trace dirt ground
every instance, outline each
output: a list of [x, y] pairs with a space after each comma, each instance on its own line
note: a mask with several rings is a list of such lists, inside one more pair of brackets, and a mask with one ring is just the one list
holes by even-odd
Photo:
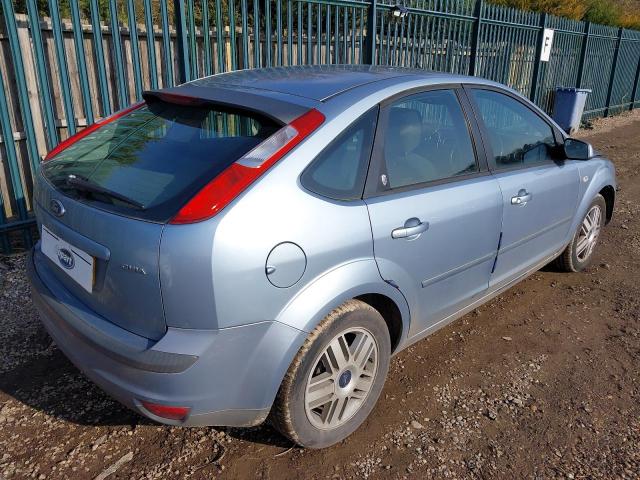
[[314, 451], [295, 448], [267, 426], [250, 429], [202, 428], [175, 428], [156, 425], [121, 407], [82, 376], [57, 349], [39, 323], [24, 275], [24, 255], [0, 259], [0, 477], [49, 479], [66, 478], [261, 478], [265, 479], [330, 478], [640, 478], [640, 111], [629, 115], [597, 122], [594, 129], [580, 133], [616, 163], [620, 187], [613, 221], [604, 231], [592, 269], [580, 274], [564, 274], [547, 267], [499, 297], [395, 357], [382, 396], [369, 420], [351, 437], [330, 449]]

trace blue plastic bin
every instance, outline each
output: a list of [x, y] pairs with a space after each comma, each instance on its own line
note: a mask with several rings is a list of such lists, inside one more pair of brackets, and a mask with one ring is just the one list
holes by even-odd
[[553, 112], [553, 119], [570, 135], [577, 131], [579, 127], [588, 93], [592, 93], [590, 89], [571, 88], [560, 87], [556, 88]]

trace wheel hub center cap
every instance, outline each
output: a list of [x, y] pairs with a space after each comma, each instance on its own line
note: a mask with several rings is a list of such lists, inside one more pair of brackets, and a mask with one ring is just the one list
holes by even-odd
[[345, 370], [340, 376], [338, 380], [338, 384], [340, 388], [346, 388], [349, 384], [350, 383], [352, 378], [352, 374], [351, 370]]

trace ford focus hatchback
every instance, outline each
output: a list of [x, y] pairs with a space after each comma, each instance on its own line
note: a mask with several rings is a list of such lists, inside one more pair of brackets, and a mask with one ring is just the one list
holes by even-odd
[[144, 101], [105, 119], [61, 143], [45, 159], [36, 178], [35, 207], [41, 237], [28, 264], [33, 296], [44, 324], [59, 347], [79, 369], [120, 402], [153, 420], [174, 425], [254, 426], [268, 419], [279, 431], [300, 445], [317, 448], [334, 444], [351, 434], [370, 414], [383, 387], [391, 356], [502, 292], [553, 259], [562, 270], [577, 272], [589, 266], [602, 227], [611, 219], [615, 194], [615, 169], [586, 143], [568, 138], [551, 119], [523, 97], [502, 85], [475, 78], [382, 67], [324, 66], [243, 71], [212, 76], [174, 88], [144, 92]]

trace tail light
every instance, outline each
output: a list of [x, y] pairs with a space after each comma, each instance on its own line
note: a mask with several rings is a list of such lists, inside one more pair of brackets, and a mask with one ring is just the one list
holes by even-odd
[[324, 115], [317, 110], [312, 109], [279, 130], [227, 168], [198, 192], [178, 213], [169, 223], [174, 224], [185, 224], [198, 222], [212, 217], [224, 208], [273, 165], [321, 125], [325, 119]]
[[184, 420], [190, 412], [190, 408], [188, 407], [173, 406], [157, 404], [145, 401], [141, 401], [142, 406], [151, 413], [157, 416], [165, 419], [174, 420]]
[[139, 102], [125, 109], [119, 111], [110, 116], [104, 118], [88, 126], [74, 135], [61, 142], [45, 156], [43, 161], [47, 161], [51, 159], [61, 152], [81, 139], [87, 136], [93, 132], [106, 125], [143, 106], [146, 102]]

